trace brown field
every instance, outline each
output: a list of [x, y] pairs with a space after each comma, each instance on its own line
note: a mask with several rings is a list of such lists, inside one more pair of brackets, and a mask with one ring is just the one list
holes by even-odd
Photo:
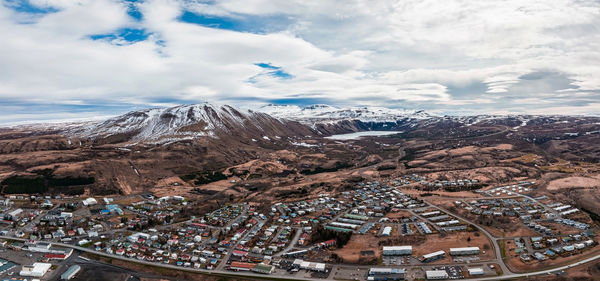
[[411, 213], [407, 211], [400, 210], [396, 212], [391, 212], [386, 214], [385, 216], [386, 218], [395, 219], [403, 218], [408, 218], [412, 217], [412, 215]]
[[[422, 255], [434, 252], [439, 250], [443, 250], [449, 253], [449, 248], [475, 246], [482, 248], [481, 260], [489, 260], [494, 258], [494, 254], [492, 246], [490, 242], [484, 235], [480, 234], [477, 236], [476, 232], [456, 232], [443, 235], [436, 234], [419, 237], [414, 237], [417, 243], [413, 247], [413, 256], [421, 257]], [[378, 242], [385, 239], [370, 235], [353, 235], [349, 243], [342, 248], [334, 251], [344, 262], [351, 263], [358, 263], [360, 256], [360, 251], [371, 250], [375, 251], [375, 256], [380, 256], [382, 247]], [[434, 262], [432, 264], [440, 263], [451, 262], [451, 258], [447, 255], [445, 259]], [[389, 239], [396, 237], [397, 232], [393, 232]], [[405, 239], [411, 239], [413, 237], [409, 237]], [[469, 242], [466, 241], [470, 238]]]
[[547, 189], [550, 191], [573, 188], [600, 188], [600, 179], [596, 177], [582, 177], [578, 176], [576, 177], [570, 177], [554, 180], [548, 183]]
[[378, 238], [373, 235], [368, 234], [366, 235], [353, 235], [348, 243], [342, 249], [338, 249], [333, 252], [336, 254], [347, 263], [358, 263], [360, 256], [360, 251], [372, 250], [375, 252], [375, 256], [380, 256], [382, 247], [378, 245], [379, 238]]
[[467, 147], [463, 147], [455, 149], [448, 150], [448, 154], [451, 156], [457, 156], [461, 155], [472, 154], [476, 152], [479, 148], [478, 148], [474, 146], [465, 146]]
[[[480, 260], [490, 260], [494, 258], [494, 252], [491, 244], [485, 235], [479, 233], [479, 236], [476, 236], [475, 232], [455, 232], [453, 233], [449, 233], [445, 235], [435, 234], [426, 236], [426, 242], [418, 246], [413, 246], [413, 255], [419, 257], [420, 257], [426, 254], [441, 250], [446, 251], [446, 258], [431, 263], [433, 264], [448, 263], [452, 261], [449, 255], [449, 248], [478, 246], [481, 249]], [[466, 241], [470, 238], [469, 242]]]
[[535, 161], [540, 160], [541, 158], [539, 155], [533, 154], [530, 153], [522, 156], [504, 160], [499, 161], [502, 162], [514, 162], [531, 163]]
[[493, 152], [497, 150], [511, 150], [515, 147], [511, 144], [507, 144], [506, 143], [502, 144], [497, 144], [499, 145], [489, 147], [481, 148], [480, 151], [488, 153], [489, 152]]

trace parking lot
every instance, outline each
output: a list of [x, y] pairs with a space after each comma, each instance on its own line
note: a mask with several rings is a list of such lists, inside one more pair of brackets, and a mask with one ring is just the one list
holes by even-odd
[[464, 279], [464, 276], [462, 268], [459, 266], [444, 266], [440, 267], [435, 267], [432, 269], [437, 270], [442, 270], [446, 271], [449, 277], [449, 279]]

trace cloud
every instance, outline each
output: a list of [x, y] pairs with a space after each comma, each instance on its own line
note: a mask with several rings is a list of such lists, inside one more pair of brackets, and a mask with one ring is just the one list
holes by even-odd
[[[598, 1], [550, 0], [534, 4], [516, 0], [475, 2], [466, 0], [434, 1], [311, 1], [221, 0], [207, 1], [161, 0], [137, 1], [99, 0], [92, 1], [38, 0], [20, 1], [4, 0], [0, 8], [0, 96], [2, 104], [19, 103], [42, 108], [49, 114], [72, 113], [74, 108], [61, 106], [77, 101], [83, 108], [92, 103], [118, 104], [120, 109], [184, 102], [217, 101], [240, 105], [276, 101], [302, 104], [318, 100], [347, 105], [380, 105], [399, 108], [413, 107], [446, 112], [520, 112], [530, 110], [551, 113], [600, 111], [593, 102], [600, 90], [600, 5]], [[30, 117], [24, 106], [7, 107], [8, 114]], [[102, 107], [89, 112], [108, 111]]]

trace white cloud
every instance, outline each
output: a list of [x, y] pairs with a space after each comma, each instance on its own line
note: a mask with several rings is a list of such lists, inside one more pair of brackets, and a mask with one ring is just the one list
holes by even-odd
[[[466, 0], [436, 1], [303, 1], [227, 0], [211, 2], [198, 1], [154, 0], [137, 4], [144, 17], [139, 22], [127, 15], [128, 3], [108, 0], [87, 1], [31, 0], [32, 4], [42, 8], [56, 8], [57, 12], [33, 16], [0, 5], [0, 35], [3, 39], [0, 49], [0, 100], [39, 103], [102, 102], [142, 104], [168, 103], [172, 100], [190, 101], [251, 99], [268, 100], [306, 98], [326, 99], [348, 104], [367, 102], [395, 107], [410, 104], [432, 108], [465, 105], [471, 102], [498, 111], [513, 107], [519, 98], [529, 100], [549, 100], [532, 104], [541, 108], [595, 107], [577, 99], [589, 99], [582, 91], [600, 92], [600, 4], [596, 2], [553, 0], [532, 3], [520, 1], [470, 1]], [[206, 27], [177, 20], [183, 9], [240, 22], [251, 19], [252, 24], [260, 25], [265, 17], [279, 17], [290, 23], [281, 30], [259, 34]], [[569, 82], [569, 87], [536, 90], [536, 84], [518, 88], [528, 93], [516, 92], [514, 88], [524, 83], [521, 76], [541, 70], [556, 72]], [[90, 40], [89, 35], [112, 33], [124, 28], [140, 29], [149, 35], [145, 40], [126, 44], [121, 37], [114, 40]], [[271, 74], [255, 63], [269, 63], [291, 76], [286, 80]], [[466, 94], [459, 92], [476, 84], [485, 85]]]

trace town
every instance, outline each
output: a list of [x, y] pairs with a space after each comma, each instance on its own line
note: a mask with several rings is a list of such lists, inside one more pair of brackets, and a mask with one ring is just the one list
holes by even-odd
[[[543, 197], [528, 196], [536, 187], [535, 181], [520, 181], [509, 185], [484, 187], [473, 192], [473, 198], [446, 197], [422, 192], [432, 184], [445, 186], [472, 185], [477, 181], [465, 180], [431, 183], [416, 174], [396, 178], [357, 182], [353, 189], [336, 194], [320, 193], [300, 201], [284, 200], [267, 205], [245, 202], [231, 202], [207, 213], [194, 213], [195, 202], [178, 195], [157, 197], [149, 193], [137, 195], [101, 197], [69, 196], [33, 196], [15, 195], [5, 196], [0, 202], [2, 219], [0, 259], [2, 280], [69, 280], [83, 273], [81, 263], [94, 264], [94, 257], [105, 257], [141, 264], [200, 273], [214, 272], [247, 277], [268, 275], [275, 278], [329, 280], [436, 280], [496, 277], [518, 277], [529, 269], [541, 269], [578, 259], [598, 249], [596, 225], [578, 208]], [[548, 273], [561, 274], [562, 269], [549, 269]]]

